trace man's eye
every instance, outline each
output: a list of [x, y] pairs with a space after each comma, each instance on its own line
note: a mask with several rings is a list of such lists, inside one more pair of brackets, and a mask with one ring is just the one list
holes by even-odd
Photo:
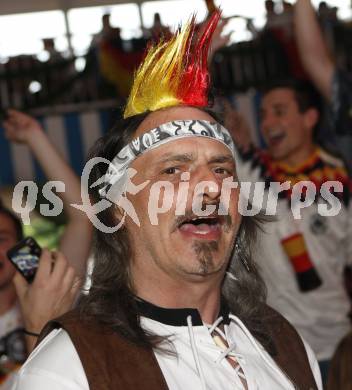
[[165, 174], [171, 175], [174, 174], [179, 173], [179, 168], [175, 167], [168, 167], [170, 168], [166, 168], [163, 172]]
[[222, 167], [219, 167], [215, 168], [214, 172], [217, 174], [231, 174], [231, 172], [227, 169]]

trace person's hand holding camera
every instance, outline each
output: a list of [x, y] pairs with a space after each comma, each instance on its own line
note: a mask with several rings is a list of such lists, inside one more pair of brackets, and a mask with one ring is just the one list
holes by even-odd
[[44, 249], [40, 258], [38, 270], [32, 283], [30, 285], [19, 272], [15, 275], [14, 281], [22, 311], [27, 338], [27, 345], [29, 352], [32, 350], [37, 339], [36, 335], [40, 333], [45, 324], [50, 320], [59, 316], [71, 309], [81, 286], [80, 280], [76, 275], [74, 268], [68, 262], [62, 253], [58, 252], [51, 252]]

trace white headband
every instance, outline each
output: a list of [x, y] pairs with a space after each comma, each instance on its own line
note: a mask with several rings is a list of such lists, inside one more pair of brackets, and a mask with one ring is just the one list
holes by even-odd
[[177, 139], [189, 137], [204, 137], [216, 140], [225, 145], [231, 152], [234, 159], [236, 154], [235, 147], [232, 138], [227, 129], [216, 122], [210, 122], [202, 120], [177, 120], [163, 124], [152, 130], [134, 139], [120, 151], [110, 163], [107, 171], [104, 177], [103, 186], [99, 191], [101, 197], [105, 198], [110, 188], [116, 185], [123, 178], [126, 171], [132, 161], [147, 151], [151, 150], [164, 144]]

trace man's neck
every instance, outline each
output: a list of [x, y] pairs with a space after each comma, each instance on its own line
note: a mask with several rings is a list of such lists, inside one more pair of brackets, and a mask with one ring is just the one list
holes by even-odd
[[206, 283], [175, 283], [172, 281], [164, 284], [160, 283], [152, 284], [148, 283], [145, 285], [136, 279], [133, 284], [137, 286], [136, 291], [136, 295], [145, 300], [157, 306], [165, 308], [194, 308], [198, 310], [203, 322], [210, 324], [216, 320], [220, 311], [220, 304], [221, 296], [220, 287]]
[[15, 304], [17, 300], [17, 295], [13, 284], [12, 283], [8, 285], [3, 287], [0, 291], [0, 315], [4, 314], [12, 308]]

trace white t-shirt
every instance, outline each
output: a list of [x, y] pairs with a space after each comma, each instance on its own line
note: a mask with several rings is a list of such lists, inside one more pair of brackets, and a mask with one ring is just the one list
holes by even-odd
[[[206, 325], [202, 324], [190, 325], [175, 325], [163, 323], [150, 318], [141, 317], [141, 326], [159, 335], [172, 335], [171, 340], [177, 352], [177, 357], [158, 352], [154, 352], [168, 386], [172, 390], [196, 389], [205, 390], [243, 389], [242, 383], [236, 371], [226, 358], [222, 356], [223, 350], [214, 341]], [[13, 390], [89, 390], [89, 385], [84, 370], [78, 355], [68, 335], [63, 329], [52, 331], [33, 352], [21, 370]], [[248, 390], [272, 390], [279, 389], [294, 390], [294, 386], [288, 377], [283, 373], [263, 347], [253, 338], [242, 324], [232, 319], [229, 324], [224, 326], [226, 338], [228, 345], [234, 345], [232, 352], [240, 366], [246, 378]], [[319, 367], [313, 352], [308, 345], [304, 343], [308, 356], [310, 365], [319, 389], [322, 389]], [[192, 348], [191, 335], [193, 334], [195, 343]], [[199, 357], [199, 366], [197, 366], [195, 354]], [[201, 386], [203, 378], [205, 385]]]
[[[288, 199], [279, 199], [275, 221], [265, 223], [263, 232], [259, 229], [256, 244], [256, 248], [253, 255], [268, 290], [268, 304], [278, 311], [293, 325], [312, 348], [319, 360], [327, 360], [331, 358], [339, 342], [350, 330], [351, 325], [348, 316], [351, 306], [350, 302], [344, 287], [343, 276], [343, 271], [346, 265], [352, 265], [352, 198], [348, 207], [341, 202], [341, 209], [337, 216], [325, 217], [321, 216], [318, 211], [318, 204], [323, 203], [323, 199], [319, 197], [318, 202], [314, 202], [308, 207], [301, 209], [301, 219], [294, 219]], [[303, 235], [309, 256], [322, 282], [321, 286], [313, 290], [306, 292], [300, 290], [293, 267], [282, 245], [281, 240], [298, 232]], [[239, 158], [237, 168], [240, 181], [253, 183], [263, 182], [266, 177], [262, 172], [262, 167], [253, 165], [252, 161], [244, 162]], [[321, 160], [326, 164], [327, 170], [331, 167], [343, 167], [342, 163], [322, 150], [318, 150]], [[303, 180], [298, 174], [298, 179]]]

